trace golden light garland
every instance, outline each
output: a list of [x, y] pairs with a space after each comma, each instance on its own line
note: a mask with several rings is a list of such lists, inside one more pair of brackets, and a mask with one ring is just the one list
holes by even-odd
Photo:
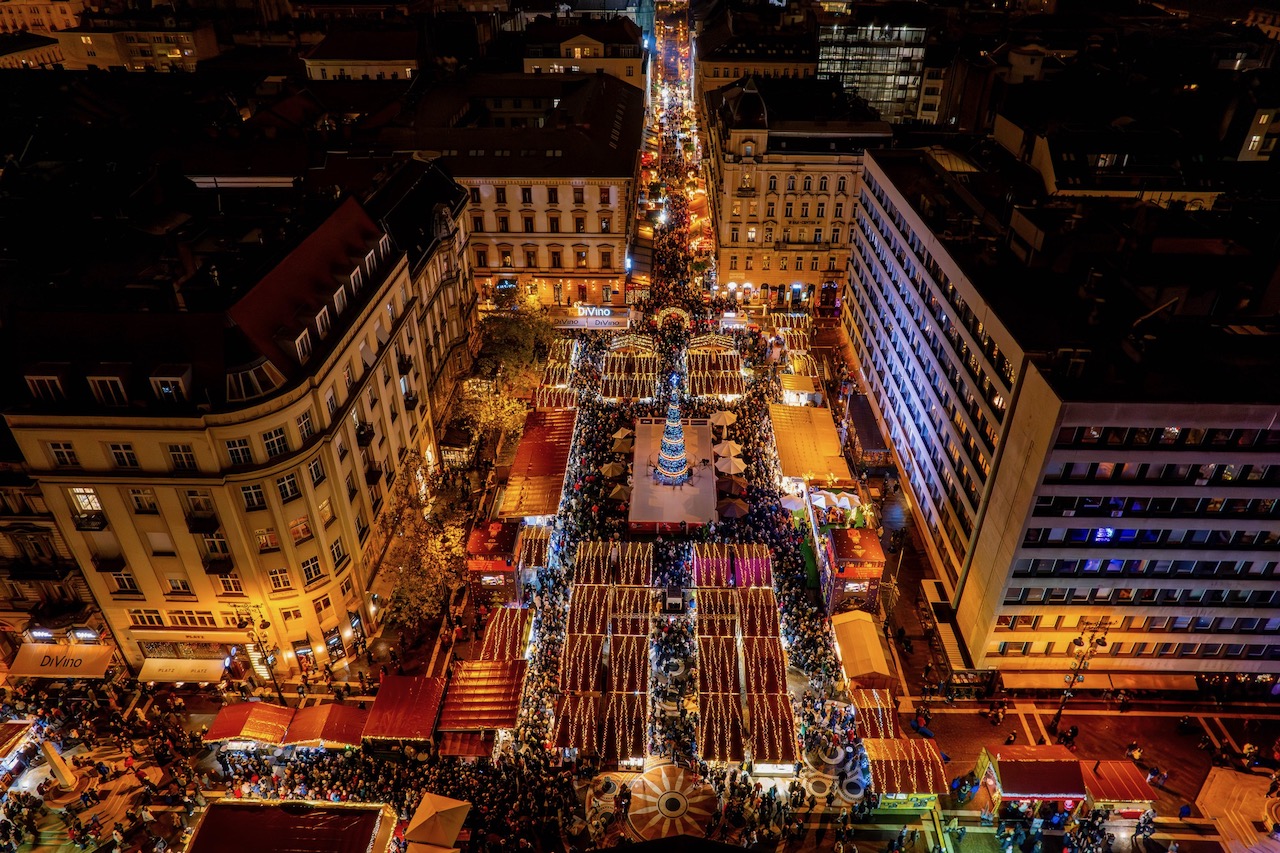
[[651, 620], [656, 606], [656, 591], [651, 587], [633, 586], [612, 587], [610, 609], [610, 632], [615, 635], [634, 635], [648, 637], [651, 627]]
[[576, 583], [571, 586], [568, 625], [568, 634], [604, 634], [607, 626], [609, 587], [605, 585], [595, 585]]
[[917, 794], [944, 793], [948, 788], [945, 770], [933, 741], [902, 738], [870, 738], [863, 740], [873, 782], [877, 791], [884, 793]]
[[731, 637], [699, 636], [697, 639], [699, 692], [720, 693], [735, 692], [739, 691], [736, 639]]
[[535, 408], [539, 410], [568, 409], [577, 408], [577, 392], [567, 388], [557, 388], [539, 387], [535, 392], [534, 400]]
[[695, 587], [730, 587], [730, 555], [732, 554], [736, 572], [736, 587], [770, 587], [772, 583], [771, 553], [768, 546], [758, 543], [695, 543], [692, 564], [692, 571]]
[[625, 693], [642, 693], [647, 691], [651, 669], [649, 655], [650, 641], [647, 636], [617, 635], [610, 638], [610, 664], [609, 689], [614, 692]]
[[601, 375], [601, 396], [611, 399], [632, 398], [636, 399], [655, 396], [658, 383], [660, 360], [655, 354], [639, 352], [611, 352], [606, 354]]
[[614, 336], [609, 345], [610, 351], [636, 350], [653, 353], [656, 348], [656, 343], [651, 337], [633, 332], [626, 332]]
[[739, 694], [719, 693], [699, 694], [699, 720], [697, 728], [697, 740], [699, 752], [704, 759], [718, 761], [739, 761], [743, 758], [742, 741], [743, 726], [741, 702]]
[[573, 748], [588, 754], [598, 753], [599, 696], [569, 695], [562, 698], [556, 713], [553, 739], [555, 744], [563, 748]]
[[850, 691], [851, 702], [855, 711], [855, 725], [858, 735], [863, 738], [896, 738], [899, 734], [896, 705], [889, 691], [880, 689], [856, 689]]
[[703, 351], [724, 350], [734, 349], [734, 339], [730, 336], [717, 333], [706, 333], [692, 337], [686, 349], [690, 355]]
[[622, 693], [610, 693], [605, 697], [601, 731], [601, 753], [606, 760], [623, 760], [645, 756], [645, 734], [647, 727], [647, 698], [644, 694]]
[[629, 542], [623, 544], [619, 576], [619, 583], [625, 585], [647, 586], [652, 585], [653, 543], [647, 542]]
[[484, 632], [479, 660], [498, 660], [523, 657], [523, 642], [527, 626], [528, 610], [521, 608], [501, 608], [493, 613]]
[[776, 597], [771, 589], [761, 587], [738, 590], [738, 611], [743, 636], [777, 637], [780, 633], [779, 614]]
[[794, 714], [789, 695], [785, 693], [752, 693], [747, 696], [749, 710], [753, 761], [774, 763], [794, 761], [797, 753]]
[[759, 692], [786, 691], [786, 672], [785, 653], [778, 637], [743, 637], [743, 658], [745, 665], [745, 675], [748, 689]]
[[602, 652], [604, 635], [582, 635], [568, 634], [565, 639], [561, 658], [560, 679], [561, 689], [566, 692], [589, 692], [597, 689], [597, 674]]

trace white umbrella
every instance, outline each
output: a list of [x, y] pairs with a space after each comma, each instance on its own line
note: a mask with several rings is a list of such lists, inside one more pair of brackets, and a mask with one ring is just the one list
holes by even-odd
[[843, 492], [836, 496], [837, 500], [837, 505], [846, 509], [850, 509], [860, 504], [860, 500], [857, 495], [845, 492]]
[[737, 456], [742, 452], [743, 448], [737, 441], [727, 440], [713, 446], [713, 451], [720, 456]]
[[792, 495], [786, 495], [780, 501], [780, 505], [784, 508], [790, 511], [800, 510], [804, 508], [804, 500], [800, 497]]
[[814, 506], [823, 508], [833, 506], [835, 502], [834, 496], [827, 492], [821, 491], [810, 494], [809, 499]]
[[719, 411], [710, 415], [710, 422], [717, 426], [726, 427], [735, 423], [738, 417], [731, 412], [725, 411]]
[[622, 427], [615, 432], [612, 436], [615, 440], [619, 440], [624, 439], [631, 435], [632, 431], [630, 428]]
[[745, 463], [738, 457], [726, 456], [716, 461], [715, 466], [718, 470], [726, 473], [735, 474], [742, 473], [746, 467]]

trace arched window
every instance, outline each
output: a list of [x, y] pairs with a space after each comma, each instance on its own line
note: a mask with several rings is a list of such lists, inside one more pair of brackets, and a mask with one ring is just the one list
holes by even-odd
[[744, 144], [743, 150], [744, 156], [753, 156], [754, 147], [753, 143], [748, 142]]
[[846, 192], [846, 176], [839, 176], [837, 184], [837, 192]]
[[795, 191], [795, 176], [788, 176], [787, 183], [787, 191]]
[[777, 183], [777, 175], [770, 175], [768, 182], [768, 190], [772, 192], [776, 191]]
[[824, 192], [828, 190], [828, 177], [824, 175], [820, 177], [819, 182], [819, 191], [824, 191]]
[[803, 180], [803, 191], [812, 191], [812, 176], [806, 175]]

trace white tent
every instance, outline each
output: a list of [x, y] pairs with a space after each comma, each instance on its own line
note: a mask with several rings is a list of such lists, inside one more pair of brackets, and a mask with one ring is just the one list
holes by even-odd
[[[470, 803], [453, 799], [430, 793], [426, 793], [406, 828], [405, 839], [411, 843], [411, 849], [424, 850], [435, 848], [452, 849], [471, 807]], [[427, 846], [415, 848], [413, 842]]]

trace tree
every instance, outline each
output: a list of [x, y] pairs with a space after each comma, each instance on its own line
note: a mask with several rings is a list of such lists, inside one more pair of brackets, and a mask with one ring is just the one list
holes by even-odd
[[474, 431], [484, 437], [495, 437], [521, 428], [527, 415], [527, 409], [522, 401], [502, 391], [495, 390], [472, 395], [462, 401], [460, 414], [471, 426]]
[[425, 472], [420, 455], [415, 452], [406, 456], [401, 473], [389, 498], [391, 502], [381, 521], [390, 541], [384, 564], [394, 573], [391, 594], [383, 616], [387, 622], [416, 635], [440, 613], [450, 586], [464, 576], [466, 562], [466, 532], [460, 517], [443, 513], [429, 513], [425, 483]]
[[491, 379], [501, 373], [507, 384], [517, 390], [536, 387], [539, 376], [538, 362], [549, 349], [556, 333], [543, 308], [519, 306], [507, 310], [491, 312], [481, 322], [482, 347], [476, 362], [476, 372]]

